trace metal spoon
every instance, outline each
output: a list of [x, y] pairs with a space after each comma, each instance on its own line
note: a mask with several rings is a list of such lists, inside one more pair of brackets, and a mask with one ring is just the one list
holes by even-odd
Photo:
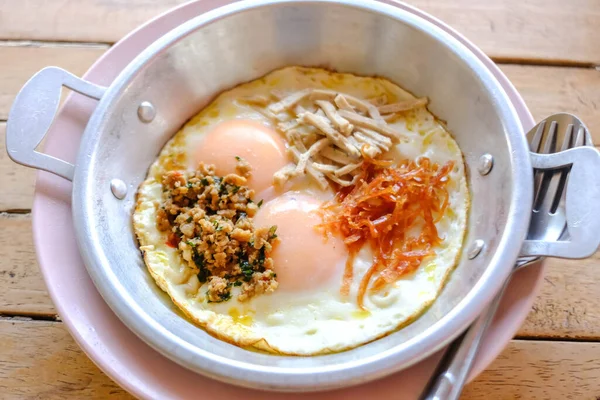
[[[482, 339], [496, 312], [504, 292], [510, 282], [509, 278], [489, 306], [467, 331], [453, 342], [448, 348], [421, 396], [420, 400], [458, 400], [480, 347]], [[553, 241], [565, 239], [568, 235], [566, 228], [567, 224], [565, 211], [566, 183], [570, 168], [552, 171], [534, 171], [534, 201], [527, 239]], [[562, 139], [561, 151], [578, 146], [593, 146], [589, 132], [578, 118], [569, 114], [554, 114], [543, 121], [527, 133], [531, 151], [544, 154], [556, 153], [556, 144]], [[513, 272], [531, 264], [540, 258], [529, 257], [517, 259]]]

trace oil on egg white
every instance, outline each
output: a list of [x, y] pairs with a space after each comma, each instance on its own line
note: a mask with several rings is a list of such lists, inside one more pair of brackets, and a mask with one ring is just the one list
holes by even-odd
[[[233, 288], [233, 298], [223, 303], [206, 303], [203, 294], [206, 290], [189, 268], [185, 266], [176, 250], [166, 245], [166, 235], [156, 229], [156, 212], [163, 191], [158, 179], [167, 171], [175, 169], [192, 169], [198, 160], [198, 151], [215, 128], [233, 119], [254, 121], [274, 131], [270, 121], [254, 107], [239, 100], [248, 96], [266, 94], [275, 89], [286, 93], [310, 87], [331, 89], [365, 99], [386, 95], [391, 103], [413, 97], [387, 80], [332, 73], [324, 70], [292, 67], [276, 71], [260, 79], [225, 92], [183, 127], [164, 148], [150, 169], [147, 180], [140, 186], [134, 218], [134, 226], [147, 267], [158, 285], [171, 296], [172, 300], [193, 321], [218, 337], [241, 346], [249, 346], [276, 353], [303, 355], [312, 355], [350, 349], [385, 335], [417, 318], [436, 298], [458, 260], [465, 233], [469, 200], [462, 154], [453, 138], [426, 109], [413, 110], [389, 125], [407, 137], [407, 141], [396, 146], [387, 156], [399, 160], [424, 156], [440, 164], [452, 160], [456, 165], [450, 175], [448, 208], [445, 215], [437, 224], [440, 237], [446, 240], [436, 248], [436, 256], [425, 260], [418, 270], [377, 293], [365, 296], [366, 311], [359, 309], [356, 300], [360, 278], [372, 264], [372, 254], [368, 246], [361, 250], [354, 263], [354, 278], [348, 298], [340, 296], [340, 288], [347, 255], [339, 239], [328, 241], [317, 254], [327, 253], [328, 257], [305, 257], [289, 264], [305, 267], [300, 271], [290, 270], [288, 275], [302, 277], [301, 283], [286, 284], [282, 274], [280, 286], [273, 294], [257, 296], [243, 303], [237, 302], [236, 295], [239, 288]], [[321, 203], [334, 197], [332, 191], [322, 191], [307, 179], [296, 181], [285, 193], [261, 186], [255, 199], [267, 199], [255, 220], [270, 226], [270, 218], [281, 221], [275, 212], [268, 216], [270, 210], [298, 209], [310, 214]], [[253, 176], [269, 180], [273, 171], [288, 162], [281, 150], [281, 144], [266, 133], [265, 140], [269, 141], [267, 153], [256, 152], [253, 167]], [[311, 238], [322, 240], [310, 225], [316, 223], [314, 217], [307, 217], [303, 229], [289, 229], [291, 240], [286, 242], [286, 226], [279, 226], [281, 242], [291, 248], [289, 258], [299, 257], [303, 252], [293, 252], [293, 246], [301, 246]], [[251, 139], [243, 138], [238, 148], [229, 148], [223, 152], [229, 158], [254, 146]], [[269, 163], [260, 163], [260, 157], [270, 157]], [[277, 272], [277, 249], [273, 255]]]

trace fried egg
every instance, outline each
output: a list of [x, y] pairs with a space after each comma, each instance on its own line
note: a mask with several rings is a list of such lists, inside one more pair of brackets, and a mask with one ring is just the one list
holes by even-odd
[[[288, 67], [224, 92], [182, 128], [165, 146], [139, 189], [133, 219], [134, 227], [147, 268], [158, 285], [193, 322], [219, 338], [243, 347], [251, 347], [278, 354], [299, 355], [314, 355], [347, 350], [384, 336], [414, 320], [435, 300], [459, 259], [466, 228], [469, 200], [464, 161], [458, 145], [443, 125], [424, 107], [407, 112], [388, 124], [407, 139], [394, 147], [384, 158], [396, 160], [413, 159], [424, 156], [437, 163], [455, 162], [448, 185], [449, 203], [444, 215], [436, 224], [442, 243], [434, 248], [436, 255], [426, 258], [418, 269], [378, 292], [365, 294], [363, 310], [356, 301], [360, 279], [354, 279], [346, 296], [340, 292], [348, 251], [342, 239], [334, 236], [327, 239], [315, 228], [321, 221], [315, 210], [335, 195], [332, 189], [322, 189], [306, 177], [296, 179], [280, 190], [273, 187], [273, 174], [289, 162], [285, 140], [259, 106], [243, 101], [250, 96], [268, 95], [274, 91], [288, 93], [307, 88], [330, 89], [366, 100], [384, 96], [391, 102], [413, 99], [412, 95], [389, 81], [381, 78], [361, 77], [312, 68]], [[204, 295], [206, 288], [174, 249], [167, 245], [167, 234], [156, 229], [156, 217], [162, 194], [161, 176], [167, 171], [186, 169], [193, 170], [199, 162], [214, 164], [218, 174], [234, 173], [237, 157], [243, 157], [253, 167], [248, 186], [256, 191], [255, 201], [264, 200], [254, 219], [255, 227], [276, 225], [280, 242], [271, 253], [279, 286], [273, 293], [259, 295], [243, 302], [238, 302], [234, 286], [232, 299], [218, 303], [208, 303]], [[353, 276], [361, 278], [373, 264], [373, 252], [365, 245], [354, 259]]]

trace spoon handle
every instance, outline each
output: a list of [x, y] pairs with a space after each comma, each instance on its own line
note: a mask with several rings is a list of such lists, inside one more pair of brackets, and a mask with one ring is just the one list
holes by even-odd
[[458, 400], [462, 391], [479, 349], [481, 345], [482, 339], [496, 312], [503, 294], [508, 285], [510, 279], [509, 277], [499, 292], [482, 314], [467, 330], [464, 334], [452, 342], [449, 346], [432, 377], [421, 395], [420, 400]]

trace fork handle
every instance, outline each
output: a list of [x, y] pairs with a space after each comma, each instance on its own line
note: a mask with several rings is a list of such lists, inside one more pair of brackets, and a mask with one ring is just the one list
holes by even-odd
[[600, 152], [591, 146], [573, 148], [553, 154], [541, 154], [531, 153], [531, 160], [534, 168], [541, 170], [555, 170], [571, 166], [566, 187], [566, 217], [569, 240], [559, 241], [526, 240], [523, 245], [520, 256], [545, 256], [576, 259], [588, 257], [595, 253], [600, 245], [600, 197]]
[[468, 329], [465, 333], [451, 343], [448, 347], [431, 378], [421, 395], [419, 400], [458, 400], [461, 394], [473, 365], [480, 347], [484, 335], [491, 323], [499, 306], [502, 297], [510, 281], [510, 277], [505, 282], [500, 291], [484, 311]]
[[513, 272], [506, 280], [500, 290], [488, 306], [469, 328], [449, 345], [418, 400], [458, 400], [466, 383], [484, 337], [497, 311], [504, 293], [509, 285], [514, 272], [537, 262], [540, 258], [519, 258], [514, 267]]

